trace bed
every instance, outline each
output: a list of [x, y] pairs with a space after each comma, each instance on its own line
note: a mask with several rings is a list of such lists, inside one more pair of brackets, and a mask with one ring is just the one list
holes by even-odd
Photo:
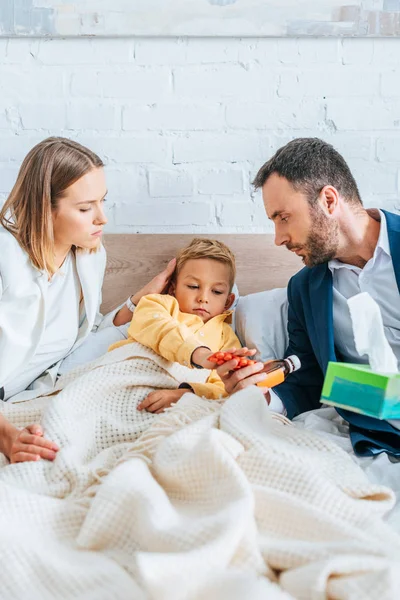
[[[43, 600], [62, 598], [186, 600], [330, 599], [397, 599], [400, 582], [400, 463], [391, 463], [385, 454], [374, 460], [354, 458], [345, 425], [331, 407], [305, 414], [292, 423], [268, 410], [258, 388], [243, 390], [224, 402], [208, 401], [189, 393], [163, 415], [140, 414], [135, 409], [137, 397], [153, 387], [172, 387], [186, 375], [180, 366], [168, 362], [136, 343], [122, 347], [60, 378], [55, 394], [2, 408], [5, 415], [18, 425], [39, 420], [50, 437], [62, 447], [54, 463], [6, 465], [0, 471], [1, 597], [17, 599], [29, 596]], [[183, 235], [108, 235], [106, 241], [108, 260], [102, 311], [110, 310], [162, 269], [174, 253], [192, 237]], [[262, 235], [218, 236], [235, 251], [238, 261], [238, 285], [241, 296], [282, 287], [301, 265], [295, 255], [274, 246], [272, 236]]]

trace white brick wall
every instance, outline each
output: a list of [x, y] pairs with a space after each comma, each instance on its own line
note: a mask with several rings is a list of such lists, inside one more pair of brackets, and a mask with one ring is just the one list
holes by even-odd
[[0, 40], [0, 200], [4, 200], [13, 184], [21, 161], [30, 147], [48, 135], [64, 135], [81, 141], [99, 153], [107, 163], [109, 231], [162, 232], [270, 231], [261, 204], [260, 195], [253, 192], [250, 182], [261, 165], [275, 150], [295, 136], [319, 136], [334, 144], [344, 155], [356, 175], [365, 204], [397, 210], [400, 181], [400, 39], [169, 39]]

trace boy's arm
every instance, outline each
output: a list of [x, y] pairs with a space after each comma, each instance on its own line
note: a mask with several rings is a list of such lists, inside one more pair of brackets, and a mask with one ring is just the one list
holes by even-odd
[[202, 346], [208, 346], [205, 338], [200, 342], [187, 325], [179, 321], [179, 305], [174, 297], [167, 295], [152, 294], [142, 298], [137, 306], [128, 330], [128, 335], [136, 341], [153, 350], [168, 361], [177, 362], [186, 366], [191, 366], [191, 357], [194, 350]]
[[[215, 370], [212, 371], [206, 383], [189, 383], [195, 394], [208, 399], [213, 400], [227, 397], [227, 395], [224, 384]], [[229, 350], [234, 348], [238, 349], [241, 347], [241, 343], [230, 326], [226, 322], [223, 325], [223, 340], [222, 345], [219, 351]]]

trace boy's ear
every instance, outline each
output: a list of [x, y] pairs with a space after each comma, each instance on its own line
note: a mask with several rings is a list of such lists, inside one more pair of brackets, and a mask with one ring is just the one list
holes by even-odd
[[225, 304], [225, 309], [228, 310], [233, 304], [235, 300], [235, 294], [231, 293], [228, 296], [227, 300]]
[[176, 287], [175, 284], [175, 282], [170, 282], [167, 288], [166, 294], [167, 293], [169, 295], [174, 296]]

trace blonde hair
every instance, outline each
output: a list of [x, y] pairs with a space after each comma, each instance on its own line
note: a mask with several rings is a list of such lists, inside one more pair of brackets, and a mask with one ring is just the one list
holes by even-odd
[[188, 260], [203, 259], [212, 259], [227, 265], [229, 269], [229, 273], [230, 293], [234, 284], [236, 276], [236, 268], [235, 257], [231, 250], [223, 243], [217, 240], [202, 238], [194, 238], [189, 245], [179, 251], [176, 257], [176, 266], [172, 281], [176, 282], [176, 279], [184, 265]]
[[32, 263], [37, 269], [46, 271], [51, 275], [55, 272], [54, 263], [54, 239], [52, 213], [66, 189], [94, 168], [104, 167], [102, 160], [94, 153], [87, 148], [74, 141], [60, 137], [50, 137], [37, 144], [27, 155], [22, 164], [15, 184], [8, 198], [0, 212], [0, 222], [3, 227], [13, 234], [19, 244], [27, 253]]

